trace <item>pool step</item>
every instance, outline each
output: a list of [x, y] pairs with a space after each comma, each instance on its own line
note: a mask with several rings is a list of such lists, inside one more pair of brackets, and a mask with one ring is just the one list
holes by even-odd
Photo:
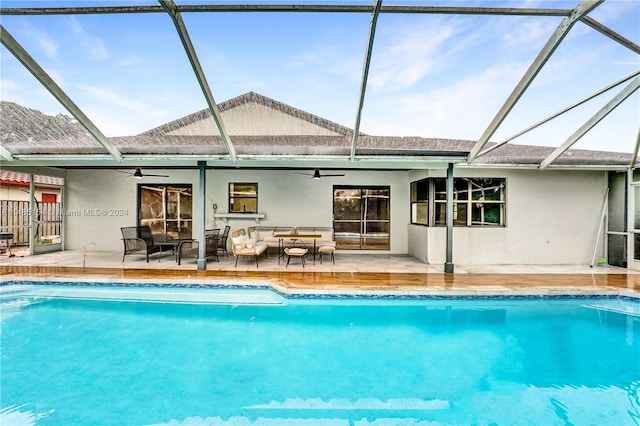
[[583, 306], [588, 308], [613, 312], [636, 317], [640, 317], [640, 304], [632, 302], [619, 300], [610, 303], [594, 304], [587, 304]]

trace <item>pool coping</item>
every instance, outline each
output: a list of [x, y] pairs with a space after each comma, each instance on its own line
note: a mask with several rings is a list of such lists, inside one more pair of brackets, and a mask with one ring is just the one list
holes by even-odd
[[307, 289], [291, 288], [281, 284], [277, 280], [263, 279], [265, 280], [222, 279], [214, 283], [209, 280], [168, 280], [156, 279], [152, 280], [134, 279], [112, 279], [107, 282], [104, 278], [86, 279], [61, 278], [49, 277], [51, 278], [5, 279], [0, 281], [0, 292], [5, 292], [8, 286], [42, 285], [73, 286], [148, 288], [223, 289], [258, 289], [271, 290], [287, 299], [376, 299], [421, 300], [454, 299], [618, 299], [640, 302], [640, 292], [629, 289], [595, 289], [591, 290], [579, 289], [486, 289], [468, 290], [446, 289], [349, 289]]

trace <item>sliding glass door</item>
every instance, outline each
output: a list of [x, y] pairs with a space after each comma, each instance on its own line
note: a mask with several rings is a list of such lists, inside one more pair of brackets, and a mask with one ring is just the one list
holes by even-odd
[[178, 185], [145, 184], [138, 186], [138, 201], [139, 225], [150, 227], [153, 234], [163, 234], [177, 239], [182, 238], [192, 238], [192, 188], [190, 184]]
[[390, 187], [374, 187], [334, 186], [334, 231], [337, 249], [366, 250], [390, 250]]

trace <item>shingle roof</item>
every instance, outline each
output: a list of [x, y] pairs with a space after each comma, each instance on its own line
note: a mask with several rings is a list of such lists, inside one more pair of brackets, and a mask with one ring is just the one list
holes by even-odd
[[[250, 102], [254, 102], [279, 111], [296, 118], [301, 119], [328, 129], [340, 134], [347, 135], [353, 135], [353, 130], [331, 121], [259, 94], [254, 92], [249, 92], [218, 104], [218, 108], [221, 113]], [[210, 109], [205, 109], [165, 124], [156, 128], [143, 132], [140, 136], [163, 134], [173, 130], [178, 127], [182, 127], [201, 120], [211, 117]]]
[[[14, 155], [30, 154], [106, 154], [105, 149], [73, 118], [60, 114], [53, 117], [8, 101], [0, 103], [0, 144]], [[310, 122], [336, 132], [338, 136], [292, 135], [275, 135], [257, 136], [233, 135], [233, 144], [239, 156], [349, 156], [351, 148], [353, 131], [348, 128], [253, 92], [249, 92], [219, 104], [220, 112], [228, 111], [244, 103], [255, 102], [287, 114], [292, 117]], [[123, 155], [195, 155], [225, 157], [227, 153], [220, 136], [192, 135], [168, 135], [168, 131], [211, 117], [209, 110], [205, 109], [134, 136], [108, 138], [110, 142], [120, 150]], [[437, 138], [379, 136], [360, 134], [355, 156], [384, 157], [390, 156], [405, 157], [431, 157], [446, 154], [463, 156], [471, 150], [476, 141]], [[506, 144], [475, 160], [474, 165], [511, 165], [536, 166], [553, 151], [552, 147]], [[571, 149], [555, 160], [554, 165], [579, 166], [624, 166], [630, 163], [632, 154]]]

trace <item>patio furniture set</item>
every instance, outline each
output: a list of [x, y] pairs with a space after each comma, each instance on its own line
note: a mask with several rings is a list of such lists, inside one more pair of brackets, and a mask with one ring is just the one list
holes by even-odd
[[[221, 234], [219, 228], [205, 230], [206, 258], [219, 261], [219, 253], [228, 256], [227, 245], [228, 238], [231, 238], [231, 249], [235, 258], [235, 267], [240, 256], [255, 257], [256, 267], [260, 266], [258, 258], [263, 254], [267, 255], [267, 249], [277, 249], [278, 257], [278, 265], [286, 257], [288, 266], [292, 257], [300, 258], [303, 268], [306, 263], [306, 256], [312, 253], [314, 265], [318, 255], [321, 264], [323, 254], [330, 256], [331, 262], [335, 264], [334, 254], [336, 247], [332, 227], [295, 227], [273, 226], [253, 226], [246, 229], [238, 229], [231, 232], [228, 224]], [[121, 227], [124, 246], [123, 263], [127, 255], [136, 254], [144, 254], [148, 264], [150, 255], [157, 253], [161, 254], [171, 252], [179, 266], [183, 259], [188, 257], [197, 259], [199, 255], [199, 241], [195, 239], [175, 239], [163, 234], [153, 234], [149, 226]]]
[[[175, 256], [176, 263], [180, 265], [183, 258], [188, 257], [198, 258], [199, 254], [199, 241], [196, 239], [176, 239], [163, 234], [153, 234], [149, 226], [121, 227], [123, 245], [124, 243], [123, 263], [127, 255], [144, 253], [146, 256], [146, 262], [148, 263], [150, 254], [170, 252]], [[220, 252], [228, 257], [227, 242], [230, 230], [230, 226], [226, 226], [221, 235], [219, 228], [210, 229], [205, 231], [206, 256], [209, 259], [215, 258], [219, 262], [218, 256]]]
[[311, 248], [314, 265], [317, 254], [322, 264], [322, 254], [330, 255], [331, 262], [335, 263], [334, 253], [336, 246], [332, 227], [297, 227], [275, 226], [253, 226], [246, 229], [238, 229], [231, 232], [232, 251], [236, 259], [236, 268], [239, 256], [255, 257], [256, 267], [259, 267], [259, 257], [264, 253], [266, 257], [268, 248], [277, 248], [278, 258], [278, 265], [287, 255], [287, 267], [293, 257], [299, 257], [304, 268], [306, 262], [305, 258]]

